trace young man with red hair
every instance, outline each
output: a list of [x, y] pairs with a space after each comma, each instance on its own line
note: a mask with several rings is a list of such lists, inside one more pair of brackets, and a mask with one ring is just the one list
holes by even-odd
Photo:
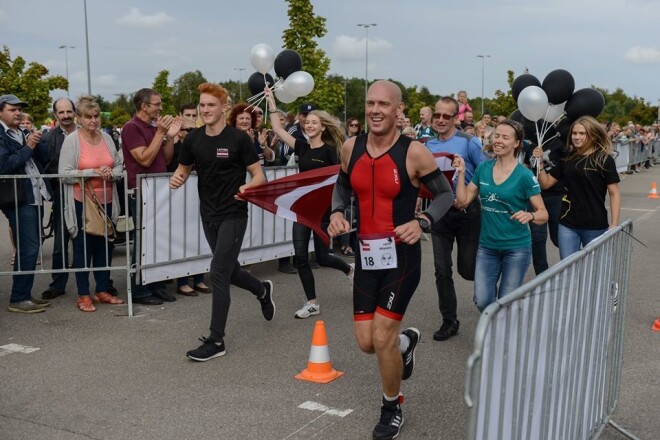
[[[199, 338], [203, 343], [199, 348], [186, 352], [189, 358], [196, 361], [206, 361], [225, 354], [224, 337], [230, 302], [230, 283], [251, 292], [259, 300], [264, 318], [270, 322], [275, 314], [275, 306], [272, 298], [273, 284], [269, 280], [262, 282], [241, 267], [237, 259], [240, 251], [248, 219], [247, 202], [235, 198], [237, 192], [243, 192], [246, 188], [263, 184], [266, 180], [254, 147], [248, 135], [226, 123], [227, 103], [228, 92], [218, 84], [204, 83], [199, 86], [200, 97], [199, 111], [204, 125], [190, 132], [185, 138], [181, 147], [179, 165], [170, 180], [170, 187], [174, 189], [184, 185], [194, 165], [198, 178], [198, 189], [200, 201], [200, 211], [204, 232], [213, 254], [210, 270], [210, 277], [212, 285], [212, 312], [209, 338]], [[246, 184], [246, 170], [252, 176], [250, 183]]]

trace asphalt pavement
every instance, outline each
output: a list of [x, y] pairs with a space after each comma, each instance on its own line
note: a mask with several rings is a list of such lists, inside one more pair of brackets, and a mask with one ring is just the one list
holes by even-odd
[[[278, 273], [276, 261], [249, 267], [257, 277], [274, 281], [277, 312], [273, 322], [264, 321], [257, 301], [248, 292], [232, 287], [232, 302], [227, 329], [227, 355], [201, 364], [186, 359], [185, 352], [199, 345], [198, 336], [208, 335], [211, 296], [185, 297], [178, 295], [176, 302], [154, 307], [135, 305], [136, 316], [128, 319], [126, 306], [101, 305], [95, 313], [81, 313], [75, 306], [75, 282], [71, 274], [65, 295], [54, 300], [47, 312], [30, 316], [6, 312], [12, 278], [0, 278], [0, 440], [171, 439], [369, 439], [379, 415], [381, 393], [375, 358], [359, 351], [353, 337], [350, 286], [341, 272], [324, 268], [314, 270], [321, 314], [306, 320], [293, 319], [294, 313], [305, 300], [298, 276]], [[634, 218], [634, 235], [642, 244], [634, 244], [625, 327], [624, 360], [620, 398], [612, 419], [642, 439], [660, 438], [660, 333], [651, 332], [652, 322], [660, 316], [660, 233], [660, 199], [647, 198], [652, 182], [660, 182], [660, 165], [637, 174], [623, 176], [621, 219]], [[405, 422], [400, 439], [458, 439], [466, 437], [468, 411], [463, 401], [466, 365], [479, 315], [472, 301], [472, 284], [457, 277], [460, 334], [443, 343], [431, 340], [441, 323], [434, 283], [431, 242], [423, 241], [423, 276], [403, 324], [420, 328], [422, 336], [413, 377], [403, 385]], [[306, 367], [315, 319], [325, 320], [331, 363], [346, 375], [326, 385], [295, 380], [294, 376]], [[5, 217], [0, 215], [0, 264], [7, 265], [11, 256]], [[50, 274], [37, 274], [33, 293], [38, 296], [48, 285]], [[119, 291], [125, 290], [126, 279], [122, 272], [112, 273]], [[608, 427], [601, 438], [612, 440], [625, 438]], [[558, 251], [548, 243], [550, 263], [558, 262]], [[47, 250], [43, 264], [51, 265]], [[115, 252], [121, 260], [122, 247]]]

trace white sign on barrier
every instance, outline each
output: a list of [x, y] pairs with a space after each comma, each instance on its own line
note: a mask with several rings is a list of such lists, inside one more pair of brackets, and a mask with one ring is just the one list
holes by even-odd
[[[140, 271], [142, 283], [147, 284], [168, 279], [173, 279], [193, 274], [208, 272], [212, 255], [204, 234], [199, 213], [199, 200], [197, 188], [197, 176], [192, 173], [184, 187], [174, 190], [169, 189], [169, 175], [145, 175], [140, 180], [142, 206]], [[238, 260], [243, 265], [262, 262], [293, 255], [293, 250], [291, 232], [292, 222], [268, 212], [252, 204], [248, 204], [249, 219]], [[289, 175], [297, 173], [297, 168], [282, 167], [264, 170], [269, 181]], [[313, 241], [310, 241], [310, 250], [313, 250]]]

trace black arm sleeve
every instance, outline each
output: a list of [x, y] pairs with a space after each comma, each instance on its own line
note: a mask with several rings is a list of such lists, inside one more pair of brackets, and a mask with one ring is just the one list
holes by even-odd
[[439, 169], [436, 170], [420, 178], [420, 180], [429, 190], [433, 195], [433, 199], [426, 210], [423, 212], [430, 220], [433, 223], [443, 217], [445, 214], [453, 204], [454, 200], [454, 196], [450, 185], [447, 179]]
[[343, 213], [350, 205], [352, 191], [348, 174], [340, 168], [337, 180], [333, 190], [332, 201], [332, 209], [331, 213], [339, 212]]

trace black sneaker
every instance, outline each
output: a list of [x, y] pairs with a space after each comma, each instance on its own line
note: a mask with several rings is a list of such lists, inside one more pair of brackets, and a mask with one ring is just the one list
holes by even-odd
[[198, 348], [194, 350], [188, 351], [186, 354], [187, 357], [195, 361], [204, 362], [217, 357], [225, 355], [225, 346], [223, 341], [219, 346], [205, 337], [200, 337], [199, 340], [204, 343]]
[[421, 337], [420, 331], [413, 327], [411, 327], [404, 330], [402, 334], [407, 336], [410, 341], [408, 348], [402, 355], [403, 359], [403, 365], [402, 380], [407, 380], [412, 375], [415, 363], [415, 353], [416, 347]]
[[275, 314], [276, 308], [273, 300], [272, 295], [274, 288], [273, 283], [269, 280], [267, 280], [262, 283], [264, 285], [265, 291], [263, 296], [258, 298], [261, 304], [261, 308], [264, 318], [268, 321], [272, 320]]
[[433, 339], [437, 341], [444, 341], [457, 334], [459, 329], [459, 321], [444, 320], [442, 325], [440, 329], [433, 334]]
[[373, 431], [372, 438], [375, 440], [388, 440], [397, 438], [404, 421], [401, 408], [399, 401], [395, 402], [386, 401], [383, 397], [383, 403], [381, 409], [381, 414], [379, 423], [375, 427]]

